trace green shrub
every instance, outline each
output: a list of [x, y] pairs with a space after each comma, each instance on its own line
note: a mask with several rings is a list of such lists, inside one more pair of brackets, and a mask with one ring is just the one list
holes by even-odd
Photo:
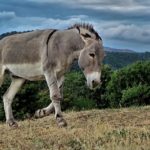
[[105, 99], [108, 100], [110, 107], [119, 107], [122, 105], [121, 101], [123, 93], [123, 91], [131, 88], [136, 86], [143, 85], [149, 85], [150, 81], [150, 61], [147, 61], [143, 62], [138, 62], [123, 68], [116, 71], [112, 74], [111, 79], [107, 86], [105, 95]]
[[72, 109], [75, 110], [82, 110], [87, 109], [85, 110], [89, 109], [96, 108], [96, 102], [95, 101], [90, 99], [85, 99], [84, 97], [80, 97], [77, 99], [72, 101]]
[[4, 115], [5, 117], [3, 106], [1, 102], [0, 105], [0, 120], [4, 120]]
[[123, 106], [139, 105], [150, 104], [150, 86], [146, 85], [137, 85], [139, 86], [134, 86], [123, 91], [122, 95], [121, 104]]

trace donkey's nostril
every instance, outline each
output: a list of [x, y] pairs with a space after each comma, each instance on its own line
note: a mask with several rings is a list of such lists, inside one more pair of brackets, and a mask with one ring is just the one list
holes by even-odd
[[93, 80], [92, 83], [93, 88], [97, 87], [100, 83], [97, 81]]

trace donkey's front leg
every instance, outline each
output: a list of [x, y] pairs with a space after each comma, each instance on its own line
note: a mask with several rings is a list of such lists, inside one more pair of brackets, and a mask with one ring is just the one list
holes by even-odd
[[59, 87], [57, 80], [57, 78], [55, 74], [51, 73], [45, 73], [45, 77], [49, 88], [50, 93], [50, 97], [52, 101], [52, 103], [54, 107], [55, 111], [55, 115], [56, 119], [57, 122], [60, 127], [66, 126], [67, 124], [63, 117], [61, 110], [61, 106], [60, 103], [62, 99], [62, 98]]
[[[41, 118], [49, 115], [55, 111], [54, 106], [52, 101], [47, 107], [40, 109], [38, 109], [35, 113], [35, 118]], [[62, 99], [63, 97], [63, 87], [64, 77], [63, 76], [59, 78], [57, 82], [57, 84], [58, 84], [61, 96]]]

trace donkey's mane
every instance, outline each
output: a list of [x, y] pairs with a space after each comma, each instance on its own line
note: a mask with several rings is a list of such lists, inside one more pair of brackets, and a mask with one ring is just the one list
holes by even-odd
[[96, 38], [102, 40], [102, 39], [99, 35], [97, 31], [94, 29], [92, 24], [84, 23], [77, 23], [73, 25], [68, 28], [68, 29], [72, 29], [75, 28], [79, 29], [80, 27], [86, 29], [92, 33], [94, 33], [96, 36]]

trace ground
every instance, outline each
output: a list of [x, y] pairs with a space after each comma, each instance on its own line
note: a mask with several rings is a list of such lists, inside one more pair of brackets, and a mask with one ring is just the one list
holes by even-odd
[[0, 123], [0, 149], [3, 150], [108, 150], [150, 150], [150, 106], [145, 107], [126, 108], [118, 109], [92, 110], [85, 111], [73, 112], [74, 111], [63, 113], [68, 123], [68, 127], [64, 128], [58, 128], [53, 115], [41, 119], [33, 120], [35, 119], [30, 119], [22, 121], [19, 121], [19, 129], [11, 129], [3, 123]]

